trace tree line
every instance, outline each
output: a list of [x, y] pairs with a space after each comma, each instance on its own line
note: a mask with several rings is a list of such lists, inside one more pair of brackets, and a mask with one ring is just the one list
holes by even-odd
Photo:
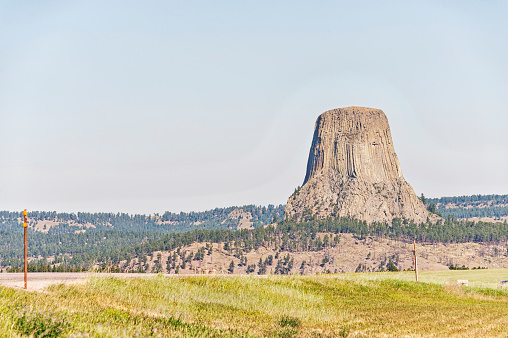
[[448, 204], [450, 203], [458, 205], [470, 205], [482, 203], [492, 202], [493, 205], [500, 204], [508, 204], [508, 195], [472, 195], [470, 196], [457, 196], [451, 197], [431, 198], [427, 198], [428, 203], [441, 204]]
[[[204, 243], [224, 243], [224, 249], [247, 253], [262, 247], [270, 247], [287, 252], [319, 251], [331, 246], [338, 246], [338, 233], [354, 233], [361, 239], [367, 236], [385, 237], [405, 241], [413, 241], [432, 243], [441, 242], [447, 243], [460, 242], [496, 242], [508, 240], [508, 224], [464, 221], [449, 217], [434, 224], [429, 221], [420, 225], [408, 220], [395, 219], [390, 223], [376, 223], [370, 224], [366, 222], [348, 218], [317, 220], [299, 223], [288, 221], [279, 222], [276, 226], [268, 226], [249, 230], [245, 229], [239, 231], [221, 230], [195, 230], [191, 232], [166, 234], [161, 238], [145, 242], [135, 246], [119, 248], [114, 254], [110, 256], [109, 263], [116, 264], [123, 260], [127, 260], [152, 254], [157, 251], [171, 251], [180, 249], [195, 242]], [[324, 232], [326, 236], [317, 236]]]
[[[134, 258], [149, 255], [156, 251], [171, 251], [198, 242], [205, 243], [224, 243], [224, 248], [241, 254], [263, 247], [270, 247], [286, 252], [318, 251], [330, 246], [337, 245], [337, 234], [344, 233], [356, 234], [360, 238], [367, 236], [386, 237], [406, 241], [416, 240], [420, 242], [496, 242], [508, 239], [508, 225], [504, 223], [492, 223], [457, 220], [455, 216], [450, 215], [434, 224], [429, 221], [419, 224], [406, 220], [394, 219], [389, 223], [372, 223], [346, 218], [332, 218], [324, 220], [311, 219], [305, 222], [297, 223], [289, 220], [277, 222], [276, 226], [270, 225], [260, 226], [254, 229], [236, 231], [230, 228], [207, 229], [180, 225], [213, 219], [219, 220], [234, 209], [224, 208], [202, 213], [180, 213], [138, 217], [125, 214], [97, 214], [79, 213], [74, 216], [67, 215], [62, 217], [74, 218], [82, 222], [90, 222], [90, 215], [99, 215], [96, 221], [118, 224], [118, 227], [97, 227], [83, 233], [67, 232], [40, 233], [34, 232], [29, 233], [29, 254], [45, 263], [50, 255], [59, 264], [65, 267], [86, 268], [99, 265], [113, 266], [122, 261], [129, 261]], [[0, 212], [0, 229], [7, 224], [16, 224], [16, 230], [0, 230], [0, 266], [21, 266], [22, 262], [23, 238], [18, 218], [20, 213]], [[243, 207], [245, 211], [251, 212], [256, 221], [271, 224], [283, 210], [283, 206], [254, 207], [250, 208]], [[175, 222], [169, 230], [159, 227], [161, 222]], [[47, 219], [59, 214], [41, 212], [38, 217]], [[151, 229], [160, 231], [132, 230], [137, 224], [146, 224], [140, 229]], [[428, 198], [426, 202], [437, 202]], [[128, 220], [134, 221], [129, 225]]]
[[[452, 216], [456, 218], [491, 217], [498, 219], [505, 216], [508, 216], [508, 195], [474, 195], [470, 196], [463, 196], [434, 198], [427, 198], [426, 201], [429, 205], [435, 205], [434, 210], [445, 217]], [[447, 204], [451, 204], [455, 207], [447, 208]]]
[[[248, 205], [240, 207], [217, 208], [201, 212], [176, 213], [166, 212], [161, 215], [157, 214], [151, 215], [138, 214], [130, 215], [126, 213], [88, 213], [84, 212], [72, 213], [63, 213], [39, 211], [28, 211], [29, 227], [33, 229], [35, 224], [40, 221], [49, 221], [58, 223], [50, 227], [47, 231], [54, 234], [73, 233], [80, 231], [106, 231], [111, 230], [126, 231], [159, 232], [169, 233], [190, 231], [196, 229], [236, 229], [239, 223], [239, 219], [227, 217], [234, 210], [240, 209], [252, 215], [251, 221], [254, 227], [262, 226], [271, 223], [275, 215], [280, 219], [284, 211], [284, 205], [273, 205], [263, 206]], [[22, 212], [0, 211], [0, 230], [19, 232], [24, 231], [21, 226]]]

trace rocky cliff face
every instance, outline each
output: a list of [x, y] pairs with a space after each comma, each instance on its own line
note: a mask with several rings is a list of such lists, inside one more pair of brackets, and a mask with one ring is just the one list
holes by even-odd
[[285, 218], [301, 220], [313, 214], [319, 218], [334, 217], [352, 217], [370, 222], [377, 221], [391, 221], [394, 217], [411, 219], [418, 223], [426, 221], [427, 217], [431, 216], [410, 185], [404, 180], [394, 147], [387, 118], [382, 110], [362, 107], [348, 107], [328, 111], [320, 115], [317, 120], [308, 162], [306, 175], [303, 186], [290, 197], [285, 208]]

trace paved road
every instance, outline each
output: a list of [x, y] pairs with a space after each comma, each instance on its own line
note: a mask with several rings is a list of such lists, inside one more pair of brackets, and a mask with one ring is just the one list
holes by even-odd
[[[34, 291], [43, 289], [52, 284], [69, 283], [77, 283], [84, 282], [91, 277], [108, 277], [112, 276], [115, 277], [138, 278], [147, 278], [155, 276], [157, 274], [116, 273], [114, 274], [107, 273], [28, 273], [28, 282], [27, 286], [29, 291]], [[20, 289], [24, 289], [24, 273], [0, 273], [0, 284], [4, 286]]]
[[[86, 272], [84, 273], [28, 273], [28, 282], [27, 287], [28, 291], [36, 291], [41, 290], [52, 284], [59, 284], [63, 283], [67, 284], [76, 283], [82, 283], [93, 277], [114, 277], [137, 278], [150, 278], [158, 275], [159, 274], [145, 273], [92, 273]], [[0, 285], [13, 288], [20, 289], [24, 289], [24, 273], [0, 273]], [[235, 275], [213, 274], [208, 275], [198, 274], [162, 274], [166, 277], [174, 278], [196, 276], [222, 277], [227, 276], [247, 276], [260, 278], [267, 277], [267, 275]]]
[[[113, 277], [136, 278], [150, 278], [158, 275], [159, 274], [145, 273], [94, 273], [86, 272], [84, 273], [28, 273], [28, 291], [38, 291], [43, 289], [52, 284], [59, 284], [63, 283], [67, 284], [78, 283], [82, 283], [93, 277]], [[0, 285], [13, 288], [20, 289], [24, 289], [24, 273], [0, 273]], [[231, 275], [225, 274], [163, 274], [163, 276], [173, 278], [190, 277], [194, 276], [223, 277], [229, 276], [240, 277], [267, 278], [271, 275], [251, 275], [235, 274]]]

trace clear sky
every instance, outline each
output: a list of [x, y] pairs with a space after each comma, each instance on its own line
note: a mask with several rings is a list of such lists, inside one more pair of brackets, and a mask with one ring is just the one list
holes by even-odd
[[316, 116], [329, 109], [355, 105], [382, 109], [389, 119], [395, 146], [406, 179], [418, 193], [431, 197], [479, 194], [508, 194], [508, 5], [507, 1], [60, 1], [0, 1], [0, 210], [95, 211], [139, 213], [198, 211], [219, 207], [249, 204], [263, 205], [285, 203], [290, 194], [303, 182]]

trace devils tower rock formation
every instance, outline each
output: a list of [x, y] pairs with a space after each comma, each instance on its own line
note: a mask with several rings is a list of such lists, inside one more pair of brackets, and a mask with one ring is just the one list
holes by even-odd
[[306, 175], [303, 186], [290, 197], [285, 208], [285, 218], [299, 220], [315, 214], [318, 218], [335, 217], [349, 217], [364, 220], [368, 222], [379, 221], [391, 222], [392, 218], [404, 218], [413, 220], [418, 223], [425, 222], [430, 215], [425, 206], [418, 198], [409, 184], [404, 180], [398, 159], [394, 148], [387, 118], [382, 110], [362, 107], [348, 107], [328, 111], [320, 115], [317, 120], [308, 162]]

